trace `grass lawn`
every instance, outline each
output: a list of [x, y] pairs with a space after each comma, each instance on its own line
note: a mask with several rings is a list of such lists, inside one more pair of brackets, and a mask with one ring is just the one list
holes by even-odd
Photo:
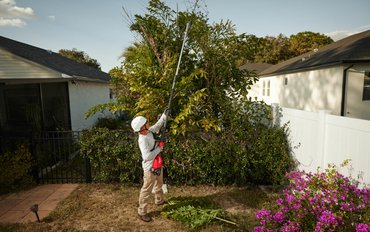
[[[162, 206], [158, 206], [154, 205], [154, 195], [153, 198], [153, 203], [149, 205], [149, 212], [153, 218], [152, 222], [146, 223], [140, 220], [137, 216], [138, 197], [141, 186], [129, 186], [114, 184], [81, 184], [73, 193], [58, 205], [56, 209], [47, 217], [43, 219], [41, 223], [36, 222], [23, 224], [0, 224], [0, 231], [152, 231], [189, 231], [191, 230], [179, 222], [174, 220], [168, 219], [161, 215]], [[237, 224], [236, 226], [228, 223], [214, 223], [200, 230], [203, 231], [253, 231], [253, 228], [257, 221], [254, 215], [256, 211], [263, 207], [263, 204], [277, 199], [277, 194], [265, 192], [257, 187], [248, 187], [220, 186], [216, 187], [208, 186], [169, 186], [169, 193], [164, 196], [168, 199], [175, 197], [205, 197], [215, 202], [218, 206], [226, 211], [229, 220]]]

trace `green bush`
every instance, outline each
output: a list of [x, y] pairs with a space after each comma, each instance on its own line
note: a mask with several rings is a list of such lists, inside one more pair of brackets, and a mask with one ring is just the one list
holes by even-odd
[[[223, 124], [223, 130], [219, 132], [196, 132], [185, 135], [174, 135], [168, 134], [162, 155], [168, 170], [168, 180], [173, 184], [188, 184], [192, 185], [201, 184], [228, 185], [233, 184], [241, 185], [254, 184], [264, 184], [281, 185], [285, 179], [285, 173], [291, 171], [295, 166], [289, 142], [287, 138], [288, 132], [287, 124], [281, 127], [272, 125], [270, 109], [265, 103], [254, 103], [245, 106], [244, 111], [230, 111], [239, 113], [226, 115]], [[94, 128], [84, 132], [81, 142], [82, 153], [91, 159], [93, 167], [98, 170], [98, 175], [95, 175], [95, 180], [109, 181], [140, 182], [142, 174], [141, 163], [141, 156], [137, 142], [137, 136], [133, 136], [131, 129], [127, 127], [123, 130], [110, 130], [106, 128]]]
[[107, 128], [111, 130], [115, 130], [123, 127], [124, 126], [124, 122], [122, 120], [115, 118], [111, 117], [107, 117], [105, 118], [99, 118], [97, 122], [94, 126], [94, 127], [103, 128]]
[[259, 131], [252, 144], [248, 153], [247, 162], [249, 166], [247, 175], [253, 183], [266, 184], [273, 184], [280, 185], [285, 178], [285, 173], [293, 169], [295, 165], [292, 159], [289, 143], [287, 139], [288, 130], [285, 124], [282, 128], [276, 127], [266, 128]]
[[34, 184], [31, 172], [33, 163], [32, 157], [28, 149], [25, 145], [20, 145], [13, 151], [7, 151], [2, 155], [0, 157], [0, 193], [6, 193], [26, 188]]
[[[254, 138], [247, 143], [233, 141], [224, 137], [214, 137], [207, 140], [197, 137], [191, 139], [181, 136], [171, 136], [166, 143], [163, 155], [165, 164], [168, 169], [170, 183], [175, 184], [209, 184], [222, 185], [235, 184], [239, 185], [254, 184], [270, 184], [279, 185], [284, 179], [285, 173], [294, 167], [289, 150], [289, 146], [286, 137], [286, 128], [274, 128], [262, 129]], [[92, 165], [97, 172], [94, 179], [102, 181], [140, 182], [142, 174], [141, 163], [141, 156], [137, 142], [137, 138], [127, 131], [117, 130], [111, 131], [105, 128], [95, 128], [84, 132], [80, 143], [82, 153], [90, 158]]]
[[130, 133], [124, 130], [110, 130], [106, 128], [93, 128], [83, 132], [80, 142], [81, 149], [81, 153], [89, 158], [94, 171], [93, 176], [94, 180], [99, 181], [112, 182], [116, 181], [127, 182], [139, 182], [141, 171], [140, 155], [135, 137]]
[[175, 183], [198, 184], [215, 184], [220, 185], [235, 184], [239, 185], [254, 184], [267, 184], [280, 185], [285, 179], [285, 173], [294, 168], [294, 162], [291, 155], [288, 141], [286, 137], [287, 129], [284, 125], [284, 127], [262, 128], [256, 134], [250, 135], [250, 139], [248, 142], [236, 141], [226, 136], [215, 137], [206, 141], [200, 138], [196, 139], [189, 139], [178, 137], [172, 138], [168, 141], [164, 155], [165, 162], [167, 164], [171, 181]]

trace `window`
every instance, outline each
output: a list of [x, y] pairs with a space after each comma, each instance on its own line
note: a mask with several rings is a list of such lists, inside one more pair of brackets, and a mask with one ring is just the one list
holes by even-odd
[[262, 96], [270, 96], [270, 80], [263, 80], [262, 83]]
[[363, 101], [370, 100], [370, 73], [368, 70], [366, 73], [365, 71], [364, 79], [363, 96], [363, 98], [361, 99], [365, 100]]
[[287, 85], [288, 85], [288, 78], [286, 76], [284, 79], [284, 84]]

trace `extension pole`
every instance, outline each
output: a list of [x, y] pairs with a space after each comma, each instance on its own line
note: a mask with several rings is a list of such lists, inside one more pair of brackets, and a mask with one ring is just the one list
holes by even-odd
[[[189, 30], [191, 25], [189, 21], [186, 25], [186, 30], [185, 28], [184, 36], [180, 53], [179, 57], [175, 74], [172, 84], [172, 86], [169, 101], [166, 113], [167, 118], [168, 116], [169, 115], [171, 110], [172, 102], [175, 86], [176, 81], [178, 74], [181, 62], [183, 52], [186, 40], [187, 40], [188, 30]], [[162, 128], [161, 139], [161, 141], [165, 141], [165, 132], [167, 124], [167, 120], [166, 119]]]

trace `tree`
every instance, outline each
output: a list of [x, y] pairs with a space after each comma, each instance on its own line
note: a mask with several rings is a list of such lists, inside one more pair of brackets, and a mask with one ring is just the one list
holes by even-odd
[[309, 52], [315, 49], [317, 49], [328, 44], [332, 43], [333, 41], [331, 38], [323, 34], [311, 32], [309, 31], [304, 31], [306, 32], [302, 32], [295, 34], [297, 35], [291, 35], [289, 39], [290, 43], [290, 53], [291, 51], [293, 57], [296, 56]]
[[264, 47], [265, 42], [264, 38], [260, 38], [254, 35], [250, 34], [243, 34], [244, 38], [245, 48], [244, 46], [244, 51], [240, 51], [242, 52], [242, 56], [240, 60], [238, 61], [238, 65], [241, 66], [246, 63], [252, 63], [261, 62], [256, 58], [261, 52], [261, 51]]
[[253, 35], [246, 35], [247, 43], [246, 50], [244, 50], [244, 54], [240, 64], [243, 64], [247, 62], [254, 63], [265, 63], [276, 64], [280, 62], [284, 61], [329, 44], [333, 42], [331, 38], [322, 34], [306, 31], [307, 32], [302, 32], [292, 35], [289, 38], [280, 33], [277, 37], [269, 36], [259, 38]]
[[276, 37], [267, 36], [262, 39], [262, 46], [260, 46], [260, 49], [256, 55], [255, 60], [255, 62], [260, 63], [265, 63], [276, 64], [280, 62], [288, 59], [292, 57], [290, 50], [289, 43], [289, 39], [282, 34], [280, 34]]
[[[239, 62], [248, 51], [255, 52], [259, 49], [248, 46], [248, 35], [236, 35], [234, 25], [229, 21], [223, 21], [209, 25], [207, 15], [197, 10], [176, 12], [159, 0], [150, 0], [147, 13], [143, 15], [136, 15], [128, 20], [132, 31], [139, 35], [139, 40], [123, 51], [123, 65], [110, 70], [117, 102], [94, 107], [87, 115], [92, 115], [97, 111], [108, 109], [112, 111], [124, 110], [132, 115], [145, 115], [153, 122], [167, 105], [183, 39], [183, 35], [187, 22], [191, 22], [192, 26], [186, 44], [176, 84], [169, 124], [171, 135], [167, 141], [167, 145], [171, 154], [164, 156], [168, 164], [176, 160], [175, 164], [168, 167], [169, 179], [178, 183], [196, 177], [203, 180], [207, 178], [207, 183], [223, 184], [232, 183], [246, 183], [252, 180], [258, 183], [280, 183], [280, 178], [292, 164], [289, 160], [290, 155], [284, 129], [272, 127], [270, 110], [268, 105], [247, 101], [247, 90], [256, 80], [255, 74], [239, 69]], [[182, 169], [188, 165], [188, 170]], [[208, 182], [210, 176], [213, 180]], [[219, 168], [215, 173], [215, 167]]]
[[101, 70], [100, 62], [99, 64], [96, 59], [90, 58], [88, 54], [83, 51], [79, 51], [75, 48], [71, 49], [73, 50], [64, 49], [60, 49], [58, 53], [63, 56], [76, 61], [79, 63], [88, 65], [97, 69]]
[[120, 108], [133, 114], [141, 114], [153, 119], [166, 108], [183, 40], [183, 35], [187, 21], [192, 24], [184, 51], [173, 100], [171, 129], [173, 133], [185, 133], [190, 130], [194, 131], [199, 129], [207, 131], [212, 130], [219, 131], [224, 126], [223, 121], [230, 112], [233, 96], [246, 97], [247, 87], [254, 82], [255, 78], [246, 79], [245, 71], [239, 69], [237, 62], [241, 57], [246, 45], [245, 35], [237, 35], [233, 24], [229, 21], [223, 21], [210, 25], [206, 14], [199, 11], [195, 6], [193, 11], [186, 11], [176, 12], [159, 0], [150, 0], [146, 15], [136, 15], [128, 21], [131, 21], [130, 29], [139, 35], [141, 39], [125, 50], [122, 55], [124, 59], [122, 63], [121, 72], [112, 77], [115, 84], [119, 107], [111, 105], [111, 110]]

